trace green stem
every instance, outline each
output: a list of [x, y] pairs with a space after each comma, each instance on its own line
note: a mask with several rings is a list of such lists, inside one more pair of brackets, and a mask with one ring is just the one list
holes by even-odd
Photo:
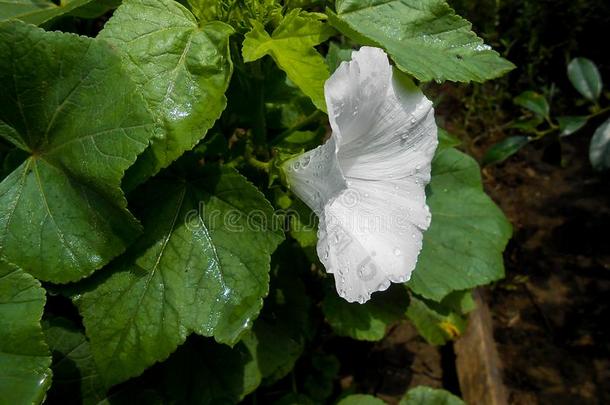
[[609, 112], [610, 112], [610, 106], [605, 108], [597, 110], [597, 111], [589, 115], [588, 115], [587, 119], [590, 119], [606, 113]]
[[247, 158], [247, 163], [251, 166], [255, 168], [266, 172], [269, 173], [271, 166], [271, 162], [264, 162], [259, 160], [252, 156], [251, 156]]
[[276, 145], [282, 141], [294, 132], [303, 128], [319, 120], [323, 115], [322, 111], [317, 110], [304, 119], [281, 133], [277, 136], [271, 141], [271, 145]]

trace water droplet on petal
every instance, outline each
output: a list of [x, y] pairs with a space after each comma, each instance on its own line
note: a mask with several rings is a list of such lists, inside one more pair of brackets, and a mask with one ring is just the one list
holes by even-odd
[[401, 254], [401, 250], [399, 248], [395, 248], [393, 252], [395, 256], [400, 256]]

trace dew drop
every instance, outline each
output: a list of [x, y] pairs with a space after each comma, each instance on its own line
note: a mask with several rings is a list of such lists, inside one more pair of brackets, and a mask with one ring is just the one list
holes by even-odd
[[395, 248], [393, 251], [394, 255], [396, 256], [400, 256], [401, 254], [401, 250], [399, 248]]

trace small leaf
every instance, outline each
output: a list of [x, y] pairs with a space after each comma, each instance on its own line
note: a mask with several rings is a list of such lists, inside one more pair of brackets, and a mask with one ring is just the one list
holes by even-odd
[[483, 191], [479, 166], [472, 158], [454, 149], [439, 150], [432, 163], [432, 179], [426, 190], [427, 200], [432, 216], [431, 226], [424, 234], [423, 247], [415, 270], [408, 285], [412, 291], [425, 298], [438, 302], [452, 292], [458, 290], [465, 290], [494, 281], [503, 277], [504, 269], [502, 253], [511, 234], [511, 226], [502, 212]]
[[482, 162], [483, 165], [488, 165], [502, 162], [517, 152], [530, 141], [526, 136], [511, 136], [495, 144], [488, 149], [483, 157]]
[[604, 123], [597, 128], [590, 142], [589, 154], [589, 158], [592, 165], [596, 170], [604, 170], [610, 168], [610, 119], [607, 119]]
[[564, 116], [560, 117], [556, 117], [559, 124], [560, 132], [560, 136], [563, 137], [568, 136], [578, 131], [586, 124], [588, 120], [588, 116]]
[[50, 386], [52, 373], [49, 368], [51, 364], [51, 357], [43, 335], [40, 323], [45, 303], [45, 291], [37, 280], [17, 267], [0, 260], [0, 402], [7, 404], [41, 404], [45, 397], [45, 393]]
[[396, 285], [385, 291], [374, 294], [366, 304], [350, 303], [338, 296], [334, 290], [327, 293], [322, 304], [324, 315], [336, 334], [340, 336], [347, 336], [359, 340], [376, 341], [382, 339], [385, 335], [387, 327], [392, 323], [403, 318], [409, 301], [407, 292], [402, 285]]
[[544, 96], [540, 94], [533, 91], [525, 91], [518, 96], [514, 98], [514, 103], [528, 110], [529, 110], [542, 117], [548, 117], [550, 112], [550, 107], [547, 101]]
[[544, 117], [538, 115], [534, 115], [530, 117], [521, 117], [510, 123], [508, 127], [513, 129], [517, 129], [522, 131], [526, 133], [536, 133], [538, 126], [544, 122]]
[[578, 57], [580, 58], [574, 58], [569, 64], [567, 70], [568, 77], [575, 89], [584, 97], [591, 101], [596, 101], [601, 94], [603, 86], [601, 76], [597, 67], [590, 59]]
[[409, 390], [399, 403], [399, 405], [466, 405], [460, 398], [443, 389], [439, 389], [423, 386], [419, 386]]
[[246, 34], [242, 50], [244, 62], [251, 62], [259, 59], [266, 55], [270, 55], [282, 70], [286, 72], [288, 78], [302, 90], [320, 110], [326, 111], [326, 105], [324, 97], [324, 84], [329, 76], [328, 68], [323, 57], [313, 47], [323, 42], [333, 33], [333, 29], [322, 21], [323, 14], [309, 13], [294, 9], [285, 16], [279, 25], [270, 36], [261, 23], [254, 21], [252, 30]]
[[422, 81], [445, 80], [466, 82], [473, 81], [480, 82], [501, 76], [514, 68], [513, 64], [502, 58], [471, 31], [471, 24], [455, 14], [454, 10], [443, 0], [429, 0], [424, 2], [412, 0], [337, 0], [336, 5], [336, 14], [327, 8], [330, 23], [344, 34], [360, 44], [383, 47], [396, 63], [397, 67]]
[[77, 280], [100, 268], [126, 249], [141, 231], [138, 222], [127, 210], [127, 203], [120, 187], [124, 172], [136, 159], [156, 134], [154, 121], [134, 85], [121, 67], [120, 59], [107, 42], [60, 32], [47, 32], [19, 21], [0, 22], [0, 85], [4, 96], [0, 102], [0, 136], [27, 153], [27, 159], [0, 183], [0, 255], [42, 280], [60, 283]]
[[386, 403], [382, 400], [371, 395], [357, 394], [349, 395], [341, 399], [336, 405], [385, 405]]
[[206, 336], [214, 336], [217, 341], [234, 344], [251, 325], [262, 307], [262, 299], [268, 292], [270, 255], [282, 239], [282, 232], [275, 227], [272, 207], [252, 184], [232, 169], [207, 166], [200, 171], [185, 178], [160, 178], [148, 182], [133, 194], [137, 197], [132, 202], [144, 226], [144, 235], [99, 278], [92, 280], [85, 293], [74, 298], [81, 314], [98, 368], [107, 386], [139, 374], [153, 363], [164, 359], [193, 332]]
[[165, 130], [164, 138], [153, 140], [152, 144], [138, 159], [127, 175], [126, 189], [131, 189], [170, 164], [186, 151], [191, 149], [203, 138], [226, 107], [225, 95], [232, 72], [232, 65], [228, 49], [229, 37], [233, 31], [231, 27], [219, 22], [206, 23], [199, 27], [195, 17], [184, 7], [174, 0], [125, 0], [100, 32], [99, 37], [109, 41], [122, 53], [124, 63], [141, 90], [146, 100]]
[[78, 9], [80, 7], [85, 6], [95, 0], [64, 0], [57, 3], [51, 0], [3, 0], [0, 9], [0, 20], [17, 19], [36, 25], [40, 25]]
[[460, 314], [450, 310], [444, 302], [438, 303], [413, 295], [409, 306], [406, 313], [408, 317], [421, 335], [425, 338], [428, 343], [435, 345], [443, 345], [448, 341], [456, 339], [465, 331], [466, 321]]

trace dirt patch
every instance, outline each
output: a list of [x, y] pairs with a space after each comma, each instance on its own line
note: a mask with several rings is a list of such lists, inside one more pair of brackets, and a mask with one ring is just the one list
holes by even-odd
[[[494, 334], [503, 364], [504, 379], [509, 391], [509, 402], [515, 404], [610, 404], [610, 304], [610, 182], [607, 174], [593, 173], [587, 161], [588, 133], [570, 139], [562, 145], [564, 167], [547, 163], [549, 150], [541, 144], [528, 146], [504, 164], [483, 170], [486, 190], [502, 208], [514, 227], [514, 236], [505, 253], [507, 279], [486, 289], [486, 298], [493, 314]], [[481, 149], [473, 148], [480, 157]]]

